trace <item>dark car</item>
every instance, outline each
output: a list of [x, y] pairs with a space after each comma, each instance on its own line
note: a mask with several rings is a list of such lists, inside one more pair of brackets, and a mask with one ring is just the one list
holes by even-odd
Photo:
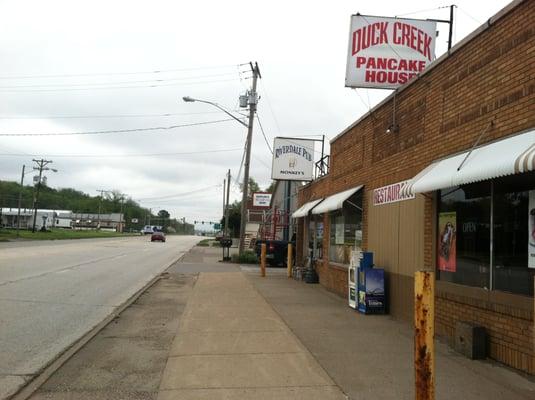
[[261, 254], [261, 244], [264, 243], [266, 244], [266, 260], [269, 265], [273, 267], [280, 266], [286, 266], [287, 262], [288, 243], [292, 243], [295, 249], [295, 243], [281, 240], [257, 240], [255, 244], [255, 251], [259, 259]]
[[163, 232], [157, 231], [155, 232], [153, 232], [151, 236], [151, 242], [158, 241], [165, 242], [166, 240], [165, 235]]

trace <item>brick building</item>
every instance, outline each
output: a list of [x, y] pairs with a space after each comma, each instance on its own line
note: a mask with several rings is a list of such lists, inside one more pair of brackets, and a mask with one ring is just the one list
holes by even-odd
[[413, 278], [415, 270], [432, 269], [436, 271], [436, 333], [452, 340], [457, 321], [469, 321], [485, 327], [488, 334], [488, 356], [512, 367], [535, 374], [533, 281], [535, 268], [530, 268], [528, 258], [530, 242], [534, 240], [535, 211], [530, 222], [529, 211], [535, 202], [535, 24], [535, 0], [513, 2], [428, 67], [422, 74], [403, 86], [332, 140], [329, 173], [303, 187], [299, 193], [297, 256], [300, 264], [313, 246], [318, 260], [316, 264], [321, 284], [342, 296], [347, 296], [347, 270], [351, 248], [357, 247], [374, 252], [374, 263], [386, 269], [390, 312], [395, 318], [411, 321], [413, 313]]

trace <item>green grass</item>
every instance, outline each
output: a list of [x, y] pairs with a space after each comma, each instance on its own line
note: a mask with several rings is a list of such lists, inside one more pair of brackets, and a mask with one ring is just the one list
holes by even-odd
[[257, 256], [255, 252], [251, 251], [244, 251], [242, 255], [240, 256], [237, 254], [233, 254], [232, 257], [232, 262], [236, 263], [245, 264], [257, 264], [259, 261]]
[[215, 239], [204, 239], [197, 243], [197, 246], [206, 247], [219, 247], [221, 246], [219, 242], [214, 240]]
[[[45, 232], [37, 232], [33, 233], [29, 230], [20, 230], [20, 239], [45, 240], [79, 239], [90, 238], [108, 238], [112, 237], [135, 236], [140, 235], [135, 233], [122, 233], [102, 231], [90, 230], [55, 229]], [[0, 241], [5, 241], [17, 239], [17, 231], [13, 229], [0, 229]]]

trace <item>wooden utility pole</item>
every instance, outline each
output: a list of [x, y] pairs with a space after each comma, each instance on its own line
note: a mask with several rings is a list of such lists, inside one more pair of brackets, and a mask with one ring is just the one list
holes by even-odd
[[224, 228], [224, 237], [229, 237], [229, 229], [228, 225], [229, 221], [229, 198], [230, 192], [231, 172], [229, 168], [227, 175], [227, 179], [228, 185], [227, 183], [226, 202], [225, 210], [224, 217], [225, 215]]
[[32, 232], [35, 233], [38, 202], [39, 195], [41, 186], [42, 176], [43, 170], [47, 170], [50, 169], [45, 166], [53, 162], [50, 160], [46, 160], [42, 159], [38, 160], [34, 159], [32, 160], [38, 165], [33, 169], [39, 170], [38, 182], [36, 192], [34, 198], [34, 203], [33, 205], [34, 211], [32, 228]]
[[257, 84], [257, 80], [261, 75], [257, 62], [254, 66], [251, 62], [250, 65], [253, 75], [252, 89], [248, 94], [249, 115], [248, 130], [246, 145], [246, 155], [244, 165], [243, 191], [241, 209], [240, 231], [239, 252], [240, 257], [243, 254], [244, 248], [247, 211], [248, 189], [249, 181], [249, 170], [251, 153], [254, 118], [257, 106], [258, 98], [256, 91]]

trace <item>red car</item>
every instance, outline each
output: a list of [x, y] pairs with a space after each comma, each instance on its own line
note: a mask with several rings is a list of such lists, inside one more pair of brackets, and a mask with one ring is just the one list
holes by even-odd
[[166, 240], [164, 233], [159, 231], [155, 231], [157, 232], [153, 232], [151, 236], [151, 242], [158, 241], [165, 242]]

